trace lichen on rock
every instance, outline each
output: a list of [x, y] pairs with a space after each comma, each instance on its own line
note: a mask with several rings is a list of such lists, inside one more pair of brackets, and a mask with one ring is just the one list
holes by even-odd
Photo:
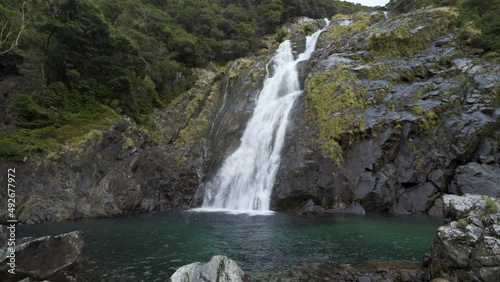
[[493, 281], [500, 276], [500, 227], [499, 223], [500, 217], [499, 209], [500, 203], [499, 199], [478, 195], [467, 194], [463, 196], [447, 195], [443, 196], [445, 217], [450, 222], [439, 228], [430, 252], [430, 259], [427, 263], [430, 268], [433, 278], [445, 278], [451, 281]]

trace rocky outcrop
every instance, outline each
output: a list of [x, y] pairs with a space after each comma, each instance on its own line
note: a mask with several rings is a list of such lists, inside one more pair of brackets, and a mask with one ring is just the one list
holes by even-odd
[[317, 49], [310, 62], [304, 95], [300, 97], [287, 132], [287, 139], [272, 196], [272, 208], [279, 210], [306, 213], [342, 211], [357, 205], [367, 212], [387, 212], [399, 214], [429, 214], [442, 217], [442, 194], [478, 193], [497, 197], [500, 189], [500, 105], [498, 101], [498, 92], [500, 85], [500, 65], [469, 57], [461, 51], [452, 27], [457, 15], [451, 8], [437, 8], [387, 18], [371, 14], [361, 14], [333, 18], [331, 27], [320, 36]]
[[483, 194], [489, 196], [500, 198], [500, 167], [494, 164], [495, 159], [491, 155], [482, 159], [492, 159], [493, 163], [488, 164], [484, 163], [480, 164], [475, 162], [471, 162], [466, 165], [458, 167], [450, 188], [454, 192], [458, 194]]
[[[122, 122], [111, 128], [92, 132], [85, 141], [67, 148], [43, 161], [31, 160], [21, 165], [16, 165], [17, 195], [17, 216], [19, 221], [29, 223], [98, 217], [116, 216], [126, 214], [168, 209], [167, 208], [188, 206], [194, 195], [198, 181], [195, 169], [176, 166], [175, 157], [170, 154], [166, 147], [155, 145], [150, 134], [137, 126], [125, 117]], [[6, 210], [2, 209], [0, 219], [6, 219]]]
[[180, 267], [170, 278], [168, 282], [184, 282], [195, 281], [218, 282], [240, 282], [249, 281], [249, 278], [245, 274], [238, 266], [236, 262], [224, 256], [214, 256], [211, 260], [206, 263], [197, 262]]
[[438, 229], [437, 234], [432, 245], [429, 257], [426, 263], [430, 268], [433, 278], [444, 278], [450, 281], [496, 281], [500, 275], [500, 203], [499, 199], [483, 196], [466, 194], [465, 196], [445, 195], [443, 198], [445, 215], [448, 223]]
[[[228, 77], [232, 78], [243, 87], [254, 87], [253, 73], [260, 70], [248, 70], [254, 68], [254, 62], [240, 61], [234, 67], [219, 71], [215, 66], [199, 71], [197, 83], [192, 89], [179, 97], [167, 108], [153, 113], [149, 131], [133, 122], [128, 117], [123, 117], [122, 121], [109, 128], [100, 128], [91, 132], [77, 141], [65, 144], [60, 151], [41, 159], [30, 155], [24, 163], [1, 163], [0, 169], [6, 171], [8, 167], [16, 167], [16, 191], [17, 219], [28, 224], [62, 220], [113, 216], [189, 207], [201, 203], [196, 197], [196, 192], [207, 168], [214, 163], [220, 162], [219, 146], [228, 146], [239, 139], [234, 136], [245, 123], [234, 117], [228, 116], [225, 112], [240, 112], [240, 117], [245, 115], [241, 107], [249, 107], [251, 96], [247, 96], [241, 101], [234, 97], [228, 99], [237, 99], [238, 103], [229, 102], [223, 111], [216, 108], [223, 102], [223, 93], [227, 87]], [[207, 151], [212, 138], [206, 138], [207, 134], [221, 141], [215, 144], [209, 156]], [[0, 222], [5, 222], [7, 218], [7, 211], [3, 206], [0, 210]], [[219, 130], [219, 124], [228, 125], [229, 130]], [[0, 197], [6, 197], [6, 190], [0, 190]], [[3, 184], [6, 180], [6, 175], [2, 174], [0, 180]]]
[[[500, 192], [500, 108], [498, 99], [500, 65], [480, 60], [463, 53], [453, 28], [457, 15], [451, 8], [427, 9], [386, 18], [383, 13], [360, 13], [350, 16], [341, 15], [333, 18], [331, 26], [321, 35], [312, 59], [300, 65], [304, 83], [304, 94], [298, 98], [288, 127], [283, 155], [272, 195], [271, 209], [302, 213], [345, 212], [359, 214], [370, 212], [388, 212], [400, 214], [421, 213], [442, 216], [442, 194], [480, 193], [498, 197]], [[199, 188], [202, 182], [212, 177], [227, 156], [236, 149], [266, 74], [273, 71], [267, 64], [277, 42], [274, 37], [267, 39], [269, 47], [258, 56], [236, 60], [223, 68], [212, 66], [198, 72], [198, 81], [194, 87], [174, 100], [168, 107], [152, 114], [147, 131], [126, 118], [112, 127], [95, 130], [73, 143], [64, 144], [63, 149], [42, 159], [30, 155], [24, 163], [0, 163], [0, 171], [12, 166], [17, 168], [17, 217], [22, 222], [32, 223], [82, 218], [112, 216], [202, 205], [204, 190]], [[302, 47], [303, 35], [324, 24], [321, 20], [302, 18], [286, 27], [297, 53]], [[0, 208], [0, 223], [6, 220], [6, 208]], [[6, 174], [0, 174], [0, 182], [5, 182]], [[0, 190], [0, 196], [5, 197], [6, 190]]]
[[[28, 241], [18, 245], [15, 248], [15, 273], [21, 274], [40, 279], [49, 277], [66, 267], [72, 265], [80, 254], [84, 244], [81, 231], [76, 231], [55, 236], [47, 236]], [[0, 278], [4, 275], [1, 281], [10, 281], [7, 279], [10, 274], [6, 272], [8, 256], [7, 249], [5, 248], [0, 251], [0, 259], [2, 262], [0, 270]]]

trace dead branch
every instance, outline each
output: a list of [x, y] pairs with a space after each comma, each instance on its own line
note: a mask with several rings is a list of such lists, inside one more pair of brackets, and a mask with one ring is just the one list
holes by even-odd
[[[8, 52], [12, 50], [18, 46], [21, 36], [25, 29], [27, 21], [26, 18], [26, 9], [27, 2], [23, 1], [21, 8], [17, 11], [20, 16], [20, 27], [16, 34], [13, 30], [14, 24], [9, 20], [2, 20], [0, 23], [0, 55], [6, 54]], [[13, 39], [11, 42], [11, 37]]]

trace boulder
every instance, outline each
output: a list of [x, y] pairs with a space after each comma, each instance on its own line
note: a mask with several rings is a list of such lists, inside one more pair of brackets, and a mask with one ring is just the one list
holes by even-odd
[[428, 215], [436, 217], [443, 217], [443, 211], [444, 207], [443, 206], [443, 202], [442, 198], [440, 198], [436, 200], [433, 205], [428, 212]]
[[[33, 277], [41, 279], [49, 277], [66, 267], [72, 265], [80, 254], [84, 245], [83, 237], [81, 231], [76, 231], [54, 236], [47, 236], [28, 241], [15, 247], [16, 267], [16, 273], [21, 273]], [[5, 269], [8, 260], [7, 255], [7, 249], [2, 249], [0, 252], [0, 259], [2, 263], [0, 267], [0, 273], [8, 270]]]
[[181, 267], [170, 277], [169, 282], [192, 282], [196, 281], [211, 282], [230, 282], [249, 281], [248, 277], [239, 267], [236, 262], [224, 256], [216, 255], [207, 263], [196, 262]]
[[302, 210], [302, 214], [319, 214], [324, 213], [324, 208], [318, 205], [316, 205], [312, 199], [308, 199], [310, 200], [307, 202]]
[[443, 196], [444, 211], [445, 217], [449, 222], [439, 228], [431, 248], [429, 265], [432, 278], [442, 278], [452, 281], [495, 281], [500, 275], [500, 226], [499, 222], [500, 216], [500, 203], [499, 199], [483, 196], [467, 194], [463, 196], [447, 195]]
[[498, 166], [494, 166], [483, 163], [483, 164], [472, 162], [458, 168], [455, 180], [457, 189], [459, 194], [473, 193], [474, 194], [482, 194], [494, 197], [500, 197], [500, 169]]
[[6, 242], [7, 242], [8, 238], [8, 234], [5, 229], [3, 225], [0, 225], [0, 248], [3, 247]]
[[366, 213], [363, 207], [358, 203], [354, 203], [348, 206], [347, 206], [343, 212], [343, 213], [359, 215], [365, 215]]

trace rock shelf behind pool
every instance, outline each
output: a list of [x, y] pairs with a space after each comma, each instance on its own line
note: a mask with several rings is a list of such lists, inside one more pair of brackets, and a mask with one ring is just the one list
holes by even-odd
[[248, 277], [239, 267], [236, 262], [224, 256], [213, 256], [210, 261], [206, 263], [196, 262], [180, 267], [170, 278], [169, 282], [187, 282], [185, 281], [194, 282], [198, 281], [211, 282], [232, 282], [249, 281]]
[[[49, 277], [59, 271], [68, 266], [72, 265], [80, 254], [84, 244], [81, 230], [63, 234], [55, 236], [47, 236], [35, 239], [18, 245], [15, 250], [16, 258], [16, 273], [23, 273], [32, 277], [41, 278]], [[5, 257], [7, 253], [3, 250], [0, 250], [0, 261], [2, 261], [0, 268], [0, 277], [2, 276], [2, 272], [7, 271], [3, 268], [6, 264], [7, 257]]]

